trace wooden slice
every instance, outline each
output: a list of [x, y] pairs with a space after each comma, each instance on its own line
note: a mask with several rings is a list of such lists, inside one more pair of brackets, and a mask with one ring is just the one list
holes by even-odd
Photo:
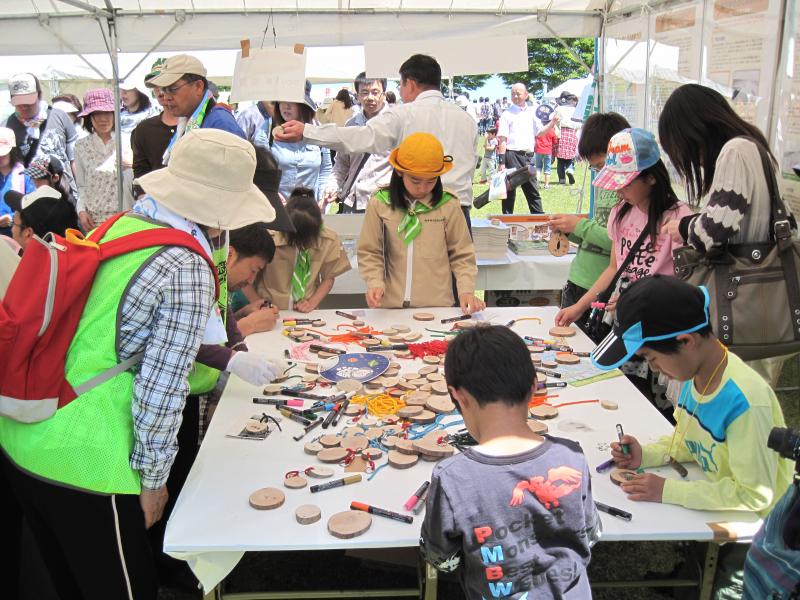
[[339, 391], [344, 392], [354, 392], [357, 394], [361, 392], [363, 388], [363, 384], [359, 381], [355, 379], [344, 379], [336, 382], [336, 387]]
[[341, 448], [348, 450], [352, 450], [357, 452], [361, 451], [369, 446], [369, 438], [363, 434], [359, 436], [343, 438], [341, 442]]
[[283, 386], [279, 384], [268, 384], [264, 386], [262, 394], [267, 395], [272, 395], [277, 394], [282, 390]]
[[564, 352], [556, 353], [555, 359], [557, 363], [568, 365], [572, 365], [580, 363], [580, 357], [573, 354]]
[[558, 257], [566, 255], [569, 251], [570, 244], [567, 235], [562, 232], [554, 232], [551, 233], [548, 243], [548, 249], [551, 255]]
[[438, 443], [438, 438], [442, 436], [439, 433], [435, 436], [429, 437], [427, 436], [414, 441], [414, 448], [424, 457], [444, 458], [450, 456], [454, 453], [455, 448], [448, 443]]
[[317, 319], [312, 322], [312, 326], [315, 328], [319, 328], [327, 326], [326, 325], [326, 321], [322, 319]]
[[356, 472], [357, 473], [365, 473], [367, 469], [367, 461], [359, 454], [352, 457], [346, 465], [343, 471], [350, 473]]
[[558, 367], [558, 363], [554, 361], [550, 360], [543, 360], [541, 364], [542, 367], [548, 369], [555, 369]]
[[427, 375], [426, 378], [429, 382], [434, 382], [443, 381], [444, 377], [441, 373], [435, 372]]
[[395, 450], [391, 450], [388, 454], [388, 464], [395, 468], [404, 469], [412, 467], [418, 462], [419, 458], [418, 454], [404, 454]]
[[295, 511], [295, 515], [297, 522], [303, 525], [313, 524], [321, 519], [321, 509], [315, 505], [307, 504], [298, 507]]
[[365, 347], [370, 348], [380, 346], [381, 343], [380, 340], [373, 338], [367, 338], [363, 340], [362, 339], [362, 343]]
[[[383, 424], [389, 426], [394, 425], [398, 423], [400, 419], [395, 415], [389, 415], [383, 418]], [[384, 429], [386, 430], [390, 429], [388, 427]], [[398, 428], [394, 428], [392, 429], [396, 429]]]
[[429, 382], [426, 378], [417, 378], [409, 380], [409, 383], [418, 387], [422, 385], [424, 385]]
[[418, 370], [418, 374], [422, 377], [426, 377], [428, 375], [432, 373], [436, 373], [438, 371], [438, 367], [432, 365], [428, 365], [423, 367]]
[[464, 321], [460, 321], [454, 324], [456, 329], [469, 329], [474, 328], [479, 325], [476, 321], [470, 320], [466, 320]]
[[422, 338], [422, 334], [418, 332], [413, 332], [406, 334], [404, 337], [404, 341], [410, 343], [416, 342], [417, 341]]
[[319, 370], [319, 365], [316, 363], [307, 363], [305, 366], [305, 370], [307, 373], [314, 374], [318, 374]]
[[441, 414], [444, 413], [449, 413], [455, 410], [455, 404], [451, 401], [449, 397], [443, 396], [432, 396], [426, 401], [425, 407], [432, 412]]
[[327, 524], [328, 531], [335, 537], [342, 539], [350, 539], [361, 535], [369, 529], [372, 523], [372, 517], [368, 512], [351, 510], [338, 513], [330, 517]]
[[558, 409], [554, 407], [542, 404], [538, 406], [533, 407], [530, 411], [530, 416], [536, 419], [543, 419], [545, 420], [552, 419], [558, 416]]
[[334, 448], [327, 448], [321, 451], [317, 454], [317, 458], [321, 461], [327, 463], [337, 463], [341, 461], [346, 457], [348, 453], [347, 449], [340, 447]]
[[618, 408], [618, 404], [616, 401], [608, 399], [604, 399], [600, 401], [600, 403], [601, 407], [607, 410], [617, 410]]
[[397, 386], [399, 382], [399, 377], [390, 377], [384, 376], [382, 380], [383, 387], [390, 388]]
[[421, 460], [429, 462], [436, 462], [442, 459], [439, 457], [428, 455], [420, 454], [419, 457]]
[[381, 442], [384, 446], [390, 450], [394, 448], [397, 442], [400, 438], [394, 435], [390, 435], [383, 438]]
[[362, 413], [366, 408], [362, 405], [354, 404], [350, 403], [345, 409], [343, 414], [347, 416], [356, 416]]
[[327, 359], [332, 358], [339, 355], [335, 354], [337, 353], [333, 353], [325, 351], [319, 351], [317, 354], [318, 358], [323, 359]]
[[254, 491], [249, 498], [249, 503], [251, 507], [260, 510], [269, 510], [277, 508], [284, 504], [285, 500], [285, 495], [282, 490], [275, 488], [267, 487]]
[[394, 351], [394, 356], [398, 358], [411, 358], [413, 354], [409, 351], [405, 350], [406, 351]]
[[381, 382], [377, 380], [373, 380], [373, 381], [365, 383], [364, 386], [365, 389], [372, 392], [378, 392], [383, 391], [384, 387]]
[[307, 485], [307, 481], [304, 477], [298, 476], [292, 476], [284, 479], [284, 486], [290, 489], [299, 489], [304, 487]]
[[304, 445], [304, 449], [305, 453], [313, 455], [317, 454], [325, 448], [318, 442], [309, 442]]
[[382, 334], [386, 336], [393, 336], [398, 334], [397, 330], [391, 327], [387, 327], [381, 331]]
[[291, 339], [295, 340], [299, 340], [299, 338], [303, 337], [306, 335], [303, 331], [299, 330], [291, 330], [293, 331], [289, 331], [288, 335]]
[[536, 345], [533, 345], [528, 347], [530, 353], [533, 354], [540, 354], [544, 352], [545, 351], [545, 347]]
[[426, 424], [431, 423], [435, 421], [437, 414], [429, 410], [423, 410], [422, 412], [416, 415], [412, 416], [409, 420], [414, 423]]
[[563, 327], [556, 326], [549, 329], [549, 335], [556, 337], [570, 337], [575, 336], [577, 331], [576, 328], [571, 326]]
[[537, 372], [536, 375], [536, 381], [539, 383], [546, 383], [548, 379], [548, 376], [542, 373]]
[[432, 321], [435, 319], [435, 315], [433, 313], [425, 312], [417, 312], [412, 315], [412, 319], [419, 321]]
[[426, 402], [427, 402], [431, 395], [429, 392], [416, 391], [412, 391], [404, 395], [403, 398], [407, 406], [425, 406]]
[[387, 371], [395, 371], [393, 370], [399, 371], [402, 367], [401, 363], [395, 362], [390, 362]]
[[[307, 334], [305, 334], [298, 338], [297, 337], [297, 341], [302, 342], [311, 342], [315, 340], [316, 339], [312, 336]], [[323, 357], [321, 352], [317, 354], [321, 357]], [[314, 352], [313, 350], [310, 351]]]
[[275, 383], [282, 383], [286, 381], [287, 381], [289, 376], [287, 374], [283, 374], [278, 376], [277, 376], [271, 380]]
[[402, 381], [402, 380], [398, 382], [397, 387], [405, 390], [412, 391], [417, 389], [417, 385], [414, 384], [408, 381]]
[[378, 425], [378, 420], [373, 417], [365, 417], [359, 420], [359, 425], [363, 428], [368, 428]]
[[431, 382], [423, 385], [418, 388], [418, 391], [423, 392], [432, 393], [432, 386]]
[[394, 450], [403, 454], [418, 454], [417, 450], [415, 449], [412, 441], [410, 440], [400, 438], [396, 441], [394, 446]]
[[547, 396], [548, 394], [548, 388], [537, 388], [534, 392], [534, 396]]
[[332, 468], [324, 466], [311, 466], [307, 471], [306, 475], [315, 478], [320, 479], [324, 479], [332, 477], [335, 471]]
[[420, 414], [424, 410], [423, 406], [415, 405], [409, 405], [402, 408], [397, 411], [397, 415], [402, 418], [407, 419]]
[[389, 337], [389, 341], [394, 344], [403, 344], [405, 341], [405, 335], [403, 334], [398, 334], [390, 336]]
[[410, 327], [406, 325], [400, 324], [396, 324], [391, 326], [392, 328], [393, 329], [399, 333], [406, 333], [410, 332]]
[[341, 431], [341, 437], [351, 437], [356, 436], [363, 433], [363, 429], [359, 426], [348, 426]]
[[540, 356], [536, 355], [531, 355], [531, 359], [534, 366], [540, 366], [542, 361]]
[[325, 448], [339, 447], [342, 439], [336, 435], [331, 434], [329, 435], [324, 435], [318, 439], [318, 443]]
[[408, 391], [400, 388], [393, 388], [388, 391], [388, 394], [392, 397], [396, 398], [400, 398], [404, 396], [407, 392]]
[[268, 424], [254, 419], [249, 419], [246, 424], [244, 428], [248, 433], [254, 434], [258, 434], [262, 433], [268, 429]]
[[383, 454], [382, 450], [378, 448], [370, 447], [372, 448], [367, 448], [362, 451], [361, 455], [364, 459], [373, 461], [377, 460], [381, 458]]
[[428, 355], [429, 356], [425, 356], [421, 359], [426, 363], [432, 365], [437, 365], [439, 364], [439, 360], [438, 356], [434, 356]]
[[617, 485], [620, 485], [624, 482], [630, 481], [637, 476], [636, 471], [627, 469], [615, 469], [611, 471], [610, 476], [611, 481]]
[[528, 425], [532, 432], [536, 434], [541, 435], [548, 431], [548, 427], [545, 423], [532, 419], [528, 419]]
[[445, 381], [439, 381], [432, 384], [432, 391], [436, 394], [445, 395], [449, 394], [447, 385]]

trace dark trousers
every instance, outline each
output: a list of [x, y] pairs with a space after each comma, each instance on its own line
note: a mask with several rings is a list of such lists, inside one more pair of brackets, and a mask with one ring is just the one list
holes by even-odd
[[344, 201], [339, 204], [339, 214], [363, 214], [366, 212], [365, 209], [358, 209], [345, 203]]
[[84, 492], [46, 482], [25, 473], [12, 464], [5, 454], [0, 453], [0, 462], [6, 478], [23, 511], [59, 596], [65, 599], [99, 600], [116, 599], [155, 600], [157, 596], [157, 584], [154, 564], [144, 525], [144, 515], [137, 495], [107, 495]]
[[[543, 212], [542, 208], [541, 197], [539, 192], [537, 179], [533, 178], [532, 180], [520, 186], [526, 198], [528, 205], [531, 214], [540, 214]], [[534, 162], [534, 157], [533, 153], [527, 153], [519, 151], [507, 150], [505, 154], [505, 164], [507, 169], [511, 169], [519, 167], [527, 167]], [[502, 200], [502, 210], [503, 214], [513, 214], [514, 212], [516, 193], [516, 187], [507, 192], [507, 198]]]
[[[557, 171], [559, 182], [563, 184], [566, 183], [566, 177], [568, 177], [570, 185], [574, 184], [574, 175], [573, 175], [570, 168], [573, 167], [574, 159], [570, 159], [558, 158], [557, 167]], [[570, 173], [567, 173], [567, 169], [570, 169]]]

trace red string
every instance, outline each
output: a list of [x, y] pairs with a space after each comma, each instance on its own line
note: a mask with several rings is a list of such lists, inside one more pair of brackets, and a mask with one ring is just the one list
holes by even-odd
[[557, 408], [573, 405], [583, 404], [590, 403], [599, 403], [599, 400], [596, 399], [592, 400], [585, 400], [566, 402], [554, 405], [547, 403], [551, 406]]
[[408, 350], [414, 358], [421, 358], [425, 356], [440, 356], [446, 353], [448, 346], [448, 342], [443, 340], [431, 340], [412, 344], [408, 344]]
[[294, 471], [290, 471], [285, 474], [285, 479], [292, 477], [300, 476], [298, 475], [300, 474], [298, 470], [292, 470]]

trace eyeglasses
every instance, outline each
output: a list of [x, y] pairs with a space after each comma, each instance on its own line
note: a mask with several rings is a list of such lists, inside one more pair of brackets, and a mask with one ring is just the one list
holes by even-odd
[[158, 93], [171, 96], [175, 94], [181, 88], [191, 84], [192, 82], [186, 82], [179, 85], [173, 85], [169, 87], [164, 87], [158, 88]]
[[381, 96], [385, 93], [380, 90], [376, 90], [360, 90], [357, 96], [364, 98], [372, 96], [377, 98]]

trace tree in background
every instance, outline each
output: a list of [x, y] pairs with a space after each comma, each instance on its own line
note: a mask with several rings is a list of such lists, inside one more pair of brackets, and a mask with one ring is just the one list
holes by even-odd
[[[480, 88], [494, 75], [487, 74], [485, 75], [478, 75], [456, 76], [453, 79], [454, 94], [457, 96], [465, 92], [471, 92]], [[443, 95], [447, 97], [449, 94], [449, 79], [443, 76], [441, 90]]]
[[[590, 74], [585, 67], [576, 61], [558, 40], [551, 38], [527, 40], [528, 50], [529, 70], [525, 72], [498, 74], [505, 84], [510, 86], [517, 82], [525, 83], [529, 91], [537, 97], [542, 97], [544, 84], [550, 89], [557, 86], [570, 79], [586, 77]], [[566, 38], [564, 42], [589, 66], [593, 66], [595, 42], [594, 38]]]

